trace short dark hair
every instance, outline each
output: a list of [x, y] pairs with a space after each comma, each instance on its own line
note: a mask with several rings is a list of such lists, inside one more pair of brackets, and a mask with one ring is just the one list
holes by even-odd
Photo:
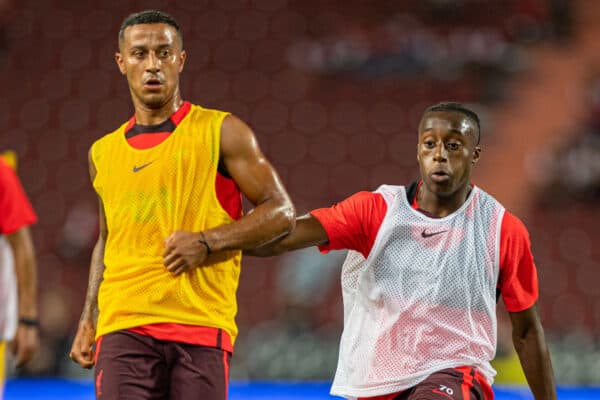
[[173, 17], [166, 13], [156, 10], [146, 10], [140, 12], [131, 14], [124, 19], [119, 30], [119, 44], [121, 44], [124, 38], [124, 32], [128, 26], [143, 24], [151, 24], [162, 23], [167, 24], [175, 28], [181, 45], [183, 44], [182, 34], [178, 24]]
[[426, 109], [423, 116], [431, 112], [456, 112], [461, 113], [472, 120], [476, 124], [477, 128], [477, 144], [479, 144], [481, 135], [481, 131], [480, 120], [478, 114], [474, 111], [465, 105], [461, 103], [457, 102], [442, 102], [431, 106]]

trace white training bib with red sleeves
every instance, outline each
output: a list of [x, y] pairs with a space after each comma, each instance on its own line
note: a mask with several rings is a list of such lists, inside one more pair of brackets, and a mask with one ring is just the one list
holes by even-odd
[[500, 229], [505, 208], [492, 197], [477, 187], [473, 188], [466, 202], [455, 212], [443, 218], [431, 218], [412, 208], [408, 202], [404, 186], [384, 186], [376, 190], [385, 198], [388, 208], [368, 258], [355, 251], [350, 251], [342, 268], [342, 284], [344, 307], [344, 329], [341, 339], [338, 366], [330, 394], [349, 398], [377, 396], [397, 392], [414, 386], [436, 371], [448, 368], [465, 365], [476, 367], [491, 384], [496, 373], [489, 363], [495, 356], [497, 338], [496, 315], [496, 290], [499, 268]]

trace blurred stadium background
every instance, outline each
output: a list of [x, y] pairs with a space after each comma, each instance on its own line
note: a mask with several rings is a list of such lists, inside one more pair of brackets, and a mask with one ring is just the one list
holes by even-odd
[[[154, 7], [171, 13], [182, 27], [188, 58], [181, 84], [184, 98], [205, 106], [232, 111], [253, 126], [263, 149], [280, 173], [301, 215], [313, 208], [329, 205], [358, 190], [373, 190], [382, 183], [403, 184], [417, 177], [415, 154], [417, 120], [427, 105], [450, 99], [472, 104], [483, 118], [482, 156], [473, 181], [494, 195], [529, 226], [541, 282], [540, 310], [548, 338], [559, 385], [600, 385], [600, 151], [600, 2], [588, 0], [169, 0], [70, 1], [66, 0], [0, 0], [0, 149], [14, 149], [19, 157], [19, 174], [40, 218], [33, 231], [39, 264], [42, 350], [24, 371], [12, 371], [13, 377], [91, 378], [67, 359], [84, 297], [91, 250], [97, 234], [96, 197], [88, 181], [87, 151], [92, 142], [130, 117], [133, 112], [125, 79], [119, 74], [114, 62], [119, 24], [128, 13]], [[238, 297], [240, 335], [232, 365], [232, 380], [305, 380], [328, 381], [333, 377], [342, 322], [341, 294], [338, 277], [343, 253], [321, 256], [313, 249], [270, 259], [245, 258]], [[508, 317], [501, 307], [497, 364], [500, 384], [524, 383], [511, 343]]]

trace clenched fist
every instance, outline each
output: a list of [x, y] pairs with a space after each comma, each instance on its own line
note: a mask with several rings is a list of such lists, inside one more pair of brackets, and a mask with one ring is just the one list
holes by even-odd
[[196, 233], [181, 231], [176, 231], [167, 238], [165, 242], [164, 265], [173, 275], [177, 276], [203, 264], [209, 254], [210, 248], [202, 233]]
[[89, 320], [82, 320], [79, 324], [78, 328], [70, 353], [70, 358], [84, 368], [89, 369], [93, 367], [95, 359], [95, 355], [93, 350], [93, 346], [95, 342], [95, 327], [93, 321]]
[[21, 367], [31, 359], [39, 347], [39, 339], [37, 327], [19, 324], [16, 335], [11, 344], [11, 348], [12, 352], [15, 357], [17, 367]]

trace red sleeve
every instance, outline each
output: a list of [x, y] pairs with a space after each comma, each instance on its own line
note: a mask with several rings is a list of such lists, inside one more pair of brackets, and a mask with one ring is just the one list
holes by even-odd
[[37, 219], [36, 215], [27, 197], [15, 172], [7, 165], [2, 161], [0, 161], [0, 233], [5, 234], [10, 234], [15, 232], [21, 228], [35, 223]]
[[500, 251], [500, 268], [499, 287], [507, 310], [511, 312], [518, 312], [529, 308], [534, 305], [538, 298], [538, 283], [536, 267], [532, 256], [529, 234], [525, 226], [518, 218], [506, 211], [501, 226]]
[[311, 211], [311, 215], [318, 219], [327, 233], [329, 239], [328, 243], [318, 247], [323, 252], [340, 249], [349, 249], [359, 251], [367, 258], [373, 245], [379, 229], [387, 210], [387, 205], [382, 195], [377, 193], [363, 191], [355, 194], [330, 208], [322, 208]]

